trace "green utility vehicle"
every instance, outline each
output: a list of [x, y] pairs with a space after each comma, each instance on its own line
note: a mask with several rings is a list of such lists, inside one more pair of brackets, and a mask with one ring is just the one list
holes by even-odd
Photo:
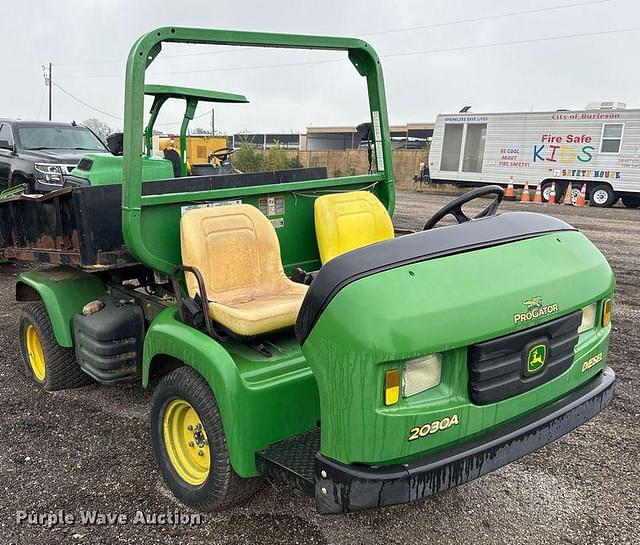
[[[250, 495], [265, 477], [297, 486], [315, 498], [320, 513], [339, 513], [414, 501], [477, 478], [557, 439], [602, 411], [613, 398], [615, 375], [606, 365], [615, 280], [606, 259], [580, 232], [556, 218], [525, 212], [496, 214], [504, 192], [497, 186], [482, 187], [454, 200], [428, 220], [423, 231], [408, 234], [393, 229], [394, 191], [388, 122], [381, 64], [372, 46], [358, 39], [167, 27], [144, 34], [133, 46], [126, 67], [124, 142], [121, 183], [77, 183], [43, 197], [14, 195], [0, 201], [0, 236], [7, 257], [54, 265], [20, 274], [16, 299], [25, 302], [20, 319], [19, 338], [25, 371], [41, 389], [53, 390], [136, 379], [154, 390], [150, 425], [153, 451], [167, 486], [184, 503], [198, 510], [219, 509]], [[366, 83], [370, 112], [371, 165], [368, 175], [328, 178], [324, 168], [255, 173], [186, 175], [166, 168], [161, 177], [144, 175], [143, 122], [146, 71], [167, 42], [343, 51]], [[483, 211], [472, 219], [462, 208], [468, 201], [489, 196]], [[92, 166], [74, 170], [73, 177], [98, 180], [101, 168], [95, 158]], [[159, 90], [188, 100], [207, 93], [167, 87]], [[453, 215], [459, 225], [438, 226], [446, 215]]]

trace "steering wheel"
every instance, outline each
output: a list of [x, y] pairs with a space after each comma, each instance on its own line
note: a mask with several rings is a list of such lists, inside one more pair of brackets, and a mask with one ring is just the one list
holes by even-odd
[[[443, 218], [449, 214], [453, 215], [459, 224], [472, 220], [484, 217], [495, 215], [498, 207], [502, 201], [504, 196], [504, 189], [497, 185], [488, 185], [470, 191], [458, 197], [447, 204], [435, 213], [424, 225], [423, 230], [433, 229]], [[490, 194], [494, 194], [495, 198], [485, 209], [472, 218], [468, 217], [462, 210], [463, 205], [479, 197]]]
[[233, 154], [236, 150], [232, 148], [225, 147], [217, 149], [211, 152], [208, 157], [209, 161], [213, 158], [215, 158], [222, 162], [227, 159], [229, 155]]

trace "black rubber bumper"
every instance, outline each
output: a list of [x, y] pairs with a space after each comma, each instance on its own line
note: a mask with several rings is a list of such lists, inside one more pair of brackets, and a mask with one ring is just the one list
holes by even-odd
[[315, 497], [318, 511], [323, 514], [352, 512], [373, 508], [416, 501], [480, 477], [546, 445], [586, 422], [608, 406], [614, 396], [615, 373], [608, 367], [585, 386], [547, 407], [497, 429], [486, 435], [443, 452], [430, 455], [406, 464], [380, 467], [341, 464], [318, 453], [315, 460]]

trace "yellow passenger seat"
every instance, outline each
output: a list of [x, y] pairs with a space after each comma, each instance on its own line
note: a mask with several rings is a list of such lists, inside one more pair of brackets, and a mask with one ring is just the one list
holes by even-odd
[[[209, 313], [212, 319], [239, 336], [251, 337], [293, 326], [308, 286], [293, 282], [285, 276], [281, 260], [279, 243], [273, 225], [259, 210], [249, 205], [241, 204], [192, 209], [182, 216], [180, 224], [182, 261], [184, 265], [196, 267], [202, 274], [209, 301]], [[186, 273], [186, 281], [189, 294], [193, 298], [198, 291], [197, 282], [193, 274]]]
[[314, 207], [315, 230], [322, 264], [337, 256], [367, 245], [394, 237], [394, 231], [391, 219], [386, 209], [378, 199], [371, 193], [367, 191], [353, 191], [322, 196], [316, 199]]

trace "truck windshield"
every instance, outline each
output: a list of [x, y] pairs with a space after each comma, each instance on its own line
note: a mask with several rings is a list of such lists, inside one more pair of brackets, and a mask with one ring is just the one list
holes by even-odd
[[105, 147], [99, 139], [90, 131], [84, 127], [76, 127], [70, 126], [66, 127], [46, 126], [31, 126], [27, 127], [20, 127], [18, 131], [21, 144], [24, 149], [73, 149], [99, 151], [106, 151]]

